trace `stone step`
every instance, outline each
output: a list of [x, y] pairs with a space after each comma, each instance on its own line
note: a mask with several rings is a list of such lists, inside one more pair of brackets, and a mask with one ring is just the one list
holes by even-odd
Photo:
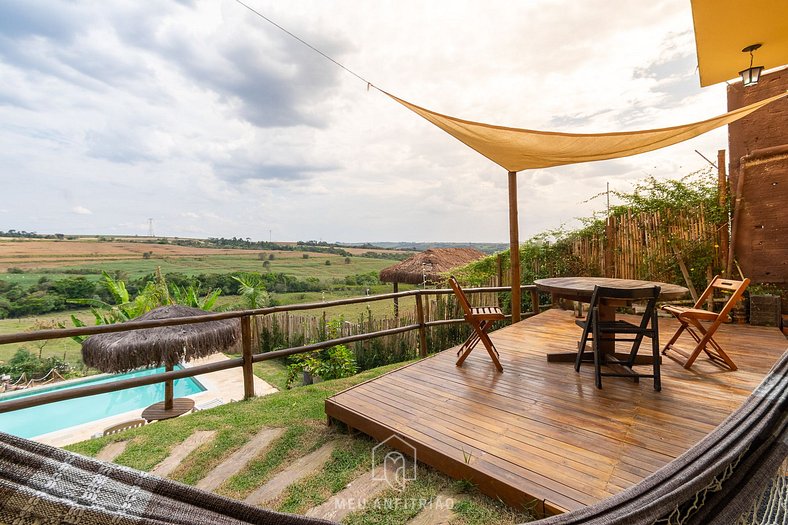
[[423, 509], [413, 518], [406, 523], [409, 525], [448, 525], [456, 516], [453, 510], [453, 506], [457, 499], [455, 494], [440, 493]]
[[127, 439], [123, 441], [118, 441], [110, 443], [100, 450], [96, 457], [97, 459], [108, 462], [111, 462], [117, 457], [124, 452], [129, 442]]
[[266, 483], [249, 495], [245, 500], [248, 503], [256, 505], [264, 505], [278, 498], [285, 490], [290, 485], [321, 469], [331, 457], [332, 453], [336, 446], [336, 442], [332, 441], [327, 443], [315, 451], [300, 458], [284, 470], [277, 474]]
[[247, 464], [257, 456], [285, 431], [280, 428], [263, 429], [256, 434], [251, 440], [216, 467], [204, 478], [197, 483], [196, 487], [204, 490], [213, 491], [228, 479], [245, 468]]
[[371, 500], [377, 495], [387, 489], [392, 488], [387, 479], [395, 480], [395, 469], [387, 464], [385, 468], [385, 475], [379, 475], [380, 471], [368, 471], [347, 485], [347, 487], [330, 498], [322, 504], [309, 510], [306, 514], [307, 517], [314, 517], [339, 522], [351, 513], [361, 509], [364, 504], [371, 504]]
[[214, 438], [216, 431], [196, 431], [183, 442], [174, 447], [167, 458], [153, 468], [150, 473], [162, 477], [166, 477], [176, 469], [189, 454], [205, 443]]

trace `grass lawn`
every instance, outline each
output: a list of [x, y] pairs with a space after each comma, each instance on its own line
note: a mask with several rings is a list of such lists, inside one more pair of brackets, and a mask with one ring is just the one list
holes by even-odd
[[[243, 498], [295, 460], [318, 448], [330, 440], [338, 442], [332, 457], [323, 469], [290, 487], [270, 507], [285, 512], [302, 513], [323, 502], [342, 489], [351, 481], [368, 471], [375, 442], [362, 435], [349, 435], [325, 423], [324, 400], [334, 393], [398, 367], [400, 363], [368, 371], [352, 377], [284, 391], [261, 398], [233, 403], [172, 420], [164, 421], [120, 434], [79, 443], [66, 448], [82, 454], [95, 455], [111, 441], [131, 440], [125, 452], [116, 459], [117, 463], [148, 472], [165, 458], [171, 449], [197, 430], [215, 430], [218, 434], [213, 442], [205, 444], [189, 456], [170, 476], [174, 479], [189, 484], [194, 484], [263, 428], [284, 428], [286, 432], [261, 455], [253, 459], [243, 471], [237, 473], [217, 489], [218, 493], [235, 498]], [[383, 493], [382, 497], [416, 498], [429, 500], [441, 492], [457, 493], [455, 504], [459, 524], [504, 524], [519, 523], [532, 519], [526, 511], [518, 512], [480, 493], [470, 484], [453, 480], [424, 465], [419, 465], [418, 479], [407, 486], [402, 493]], [[410, 507], [381, 510], [370, 504], [366, 509], [353, 513], [344, 520], [350, 524], [402, 524], [418, 512]], [[273, 370], [262, 370], [266, 375]]]
[[[111, 274], [117, 271], [125, 273], [129, 279], [136, 279], [152, 273], [160, 266], [163, 273], [180, 273], [191, 275], [218, 273], [228, 273], [236, 271], [285, 273], [300, 278], [315, 277], [323, 281], [329, 282], [336, 278], [341, 279], [348, 275], [376, 272], [395, 263], [393, 260], [361, 257], [351, 257], [349, 265], [344, 263], [345, 258], [337, 255], [313, 254], [305, 260], [300, 252], [273, 252], [274, 260], [267, 260], [268, 268], [263, 266], [264, 261], [259, 260], [257, 252], [249, 251], [248, 253], [229, 255], [204, 255], [196, 257], [159, 257], [115, 260], [87, 261], [81, 264], [66, 262], [53, 267], [41, 268], [32, 267], [26, 268], [25, 273], [0, 273], [0, 279], [13, 283], [35, 285], [42, 276], [54, 280], [81, 276], [64, 273], [64, 270], [92, 269], [96, 272], [84, 275], [89, 280], [97, 280], [101, 278], [101, 269]], [[331, 265], [326, 265], [326, 261], [330, 261]]]

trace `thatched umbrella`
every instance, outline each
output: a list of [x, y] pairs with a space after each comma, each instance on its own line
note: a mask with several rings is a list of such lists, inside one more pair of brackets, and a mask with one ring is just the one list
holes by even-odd
[[[171, 371], [175, 365], [181, 362], [203, 357], [228, 349], [240, 339], [240, 325], [236, 319], [227, 319], [194, 324], [170, 326], [94, 335], [86, 339], [82, 344], [83, 361], [87, 365], [109, 373], [125, 372], [136, 368], [165, 366], [167, 371]], [[133, 320], [135, 321], [168, 319], [204, 315], [205, 311], [195, 308], [178, 305], [169, 305], [154, 309]], [[163, 404], [163, 410], [173, 412], [173, 381], [167, 381], [165, 385], [165, 400]], [[180, 414], [191, 408], [188, 402], [180, 403]], [[167, 414], [171, 417], [179, 414]]]
[[380, 271], [379, 279], [383, 282], [417, 284], [429, 283], [434, 284], [442, 282], [446, 280], [445, 274], [455, 268], [468, 264], [485, 256], [485, 254], [475, 249], [469, 248], [435, 248], [421, 252], [407, 259]]
[[[469, 248], [435, 248], [418, 253], [407, 259], [380, 271], [379, 278], [381, 282], [393, 282], [393, 292], [398, 292], [398, 283], [417, 284], [436, 284], [446, 280], [445, 274], [456, 268], [482, 258], [485, 254], [475, 249]], [[394, 301], [395, 315], [398, 315], [398, 301], [396, 297]]]

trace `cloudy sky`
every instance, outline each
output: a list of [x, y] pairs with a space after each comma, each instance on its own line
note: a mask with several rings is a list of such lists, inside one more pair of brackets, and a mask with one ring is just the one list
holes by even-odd
[[[234, 236], [276, 240], [505, 242], [508, 238], [505, 171], [251, 13], [233, 0], [139, 2], [135, 0], [3, 0], [0, 5], [0, 228], [55, 233], [146, 234], [152, 217], [156, 234], [198, 237]], [[726, 112], [725, 85], [699, 88], [689, 0], [488, 0], [482, 1], [246, 0], [249, 4], [381, 88], [421, 106], [465, 119], [525, 128], [584, 133], [643, 129], [687, 123]], [[678, 177], [707, 166], [695, 149], [712, 158], [727, 145], [725, 128], [664, 150], [626, 159], [530, 171], [519, 174], [520, 229], [524, 238], [604, 208], [603, 199], [587, 200], [606, 188], [628, 191], [638, 179]]]

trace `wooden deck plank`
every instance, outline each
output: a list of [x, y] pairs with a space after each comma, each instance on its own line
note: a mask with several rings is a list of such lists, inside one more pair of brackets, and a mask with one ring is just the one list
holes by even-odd
[[[571, 312], [551, 310], [490, 334], [501, 355], [504, 373], [496, 372], [485, 352], [474, 351], [461, 368], [455, 367], [455, 349], [450, 349], [337, 394], [326, 401], [326, 414], [382, 441], [396, 433], [415, 449], [417, 459], [450, 475], [475, 482], [482, 491], [515, 506], [537, 501], [537, 512], [560, 512], [586, 506], [635, 484], [688, 449], [720, 423], [752, 392], [788, 345], [779, 330], [739, 325], [723, 325], [716, 337], [740, 368], [734, 372], [724, 370], [701, 357], [690, 371], [663, 357], [663, 391], [654, 392], [651, 380], [645, 378], [637, 384], [628, 379], [605, 378], [602, 391], [595, 388], [592, 367], [586, 365], [576, 374], [571, 363], [547, 363], [545, 354], [575, 349], [579, 332]], [[667, 341], [677, 326], [672, 319], [660, 319], [660, 337]]]

